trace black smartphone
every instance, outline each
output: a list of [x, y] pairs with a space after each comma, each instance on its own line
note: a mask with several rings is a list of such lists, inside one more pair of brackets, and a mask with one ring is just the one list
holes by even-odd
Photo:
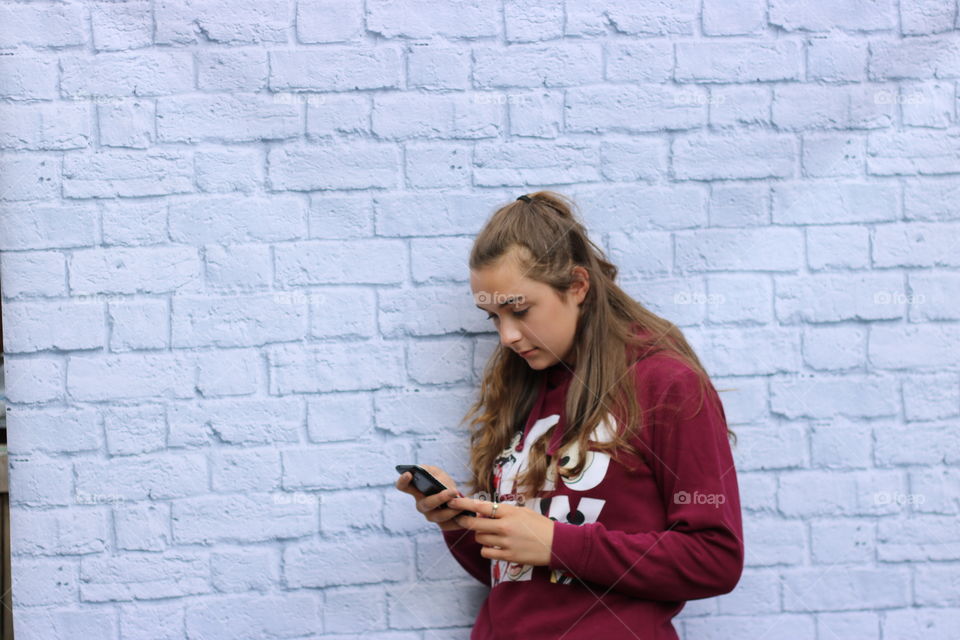
[[[425, 495], [430, 496], [448, 489], [449, 488], [433, 476], [429, 471], [418, 465], [396, 465], [395, 467], [398, 473], [402, 474], [406, 472], [411, 472], [413, 479], [412, 481], [415, 488]], [[472, 516], [476, 516], [475, 512], [464, 510], [461, 514]], [[442, 508], [448, 508], [446, 502], [439, 507]]]

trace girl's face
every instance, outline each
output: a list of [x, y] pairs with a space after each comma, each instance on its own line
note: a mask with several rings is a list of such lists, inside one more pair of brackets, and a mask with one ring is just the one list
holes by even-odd
[[542, 370], [562, 361], [575, 367], [573, 348], [582, 303], [589, 287], [589, 275], [583, 267], [574, 267], [575, 281], [564, 299], [550, 286], [526, 277], [513, 259], [502, 259], [494, 266], [471, 271], [470, 282], [477, 307], [487, 312], [500, 336], [501, 344], [524, 358], [531, 368]]

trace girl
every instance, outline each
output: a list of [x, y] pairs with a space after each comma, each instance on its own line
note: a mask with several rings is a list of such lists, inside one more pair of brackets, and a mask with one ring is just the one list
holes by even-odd
[[449, 550], [469, 574], [491, 588], [473, 628], [471, 639], [677, 639], [671, 620], [689, 600], [729, 593], [740, 580], [744, 553], [738, 488], [722, 403], [693, 350], [675, 325], [644, 308], [615, 283], [617, 269], [588, 237], [568, 198], [548, 190], [521, 196], [495, 212], [476, 238], [469, 259], [471, 287], [478, 307], [488, 313], [501, 339], [485, 370], [478, 399], [464, 419], [472, 417], [470, 441], [471, 493], [482, 499], [464, 498], [449, 475], [437, 467], [423, 465], [451, 489], [427, 498], [410, 486], [409, 472], [398, 479], [397, 488], [416, 497], [417, 509], [440, 527]]

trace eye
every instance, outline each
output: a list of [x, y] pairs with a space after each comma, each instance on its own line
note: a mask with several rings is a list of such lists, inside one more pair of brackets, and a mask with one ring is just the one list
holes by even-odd
[[[513, 315], [516, 317], [521, 317], [525, 315], [529, 310], [530, 309], [522, 309], [524, 310], [519, 310], [514, 312]], [[489, 319], [493, 319], [496, 317], [495, 314], [489, 313], [488, 314], [487, 318]]]

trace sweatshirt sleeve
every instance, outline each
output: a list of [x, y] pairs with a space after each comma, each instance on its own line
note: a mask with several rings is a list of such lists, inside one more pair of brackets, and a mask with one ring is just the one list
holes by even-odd
[[490, 586], [490, 560], [480, 555], [482, 545], [475, 540], [475, 532], [468, 529], [458, 529], [449, 531], [443, 531], [443, 537], [452, 555], [469, 574], [485, 585]]
[[699, 403], [699, 378], [694, 370], [684, 365], [680, 373], [672, 373], [665, 390], [651, 395], [669, 406], [654, 409], [646, 415], [647, 423], [635, 444], [643, 450], [651, 465], [666, 513], [666, 527], [663, 531], [629, 532], [608, 529], [601, 523], [577, 525], [555, 521], [550, 567], [571, 572], [581, 579], [642, 599], [661, 601], [683, 601], [716, 596], [733, 591], [743, 570], [744, 551], [739, 493], [722, 404], [712, 384], [706, 386], [702, 408], [692, 416]]

